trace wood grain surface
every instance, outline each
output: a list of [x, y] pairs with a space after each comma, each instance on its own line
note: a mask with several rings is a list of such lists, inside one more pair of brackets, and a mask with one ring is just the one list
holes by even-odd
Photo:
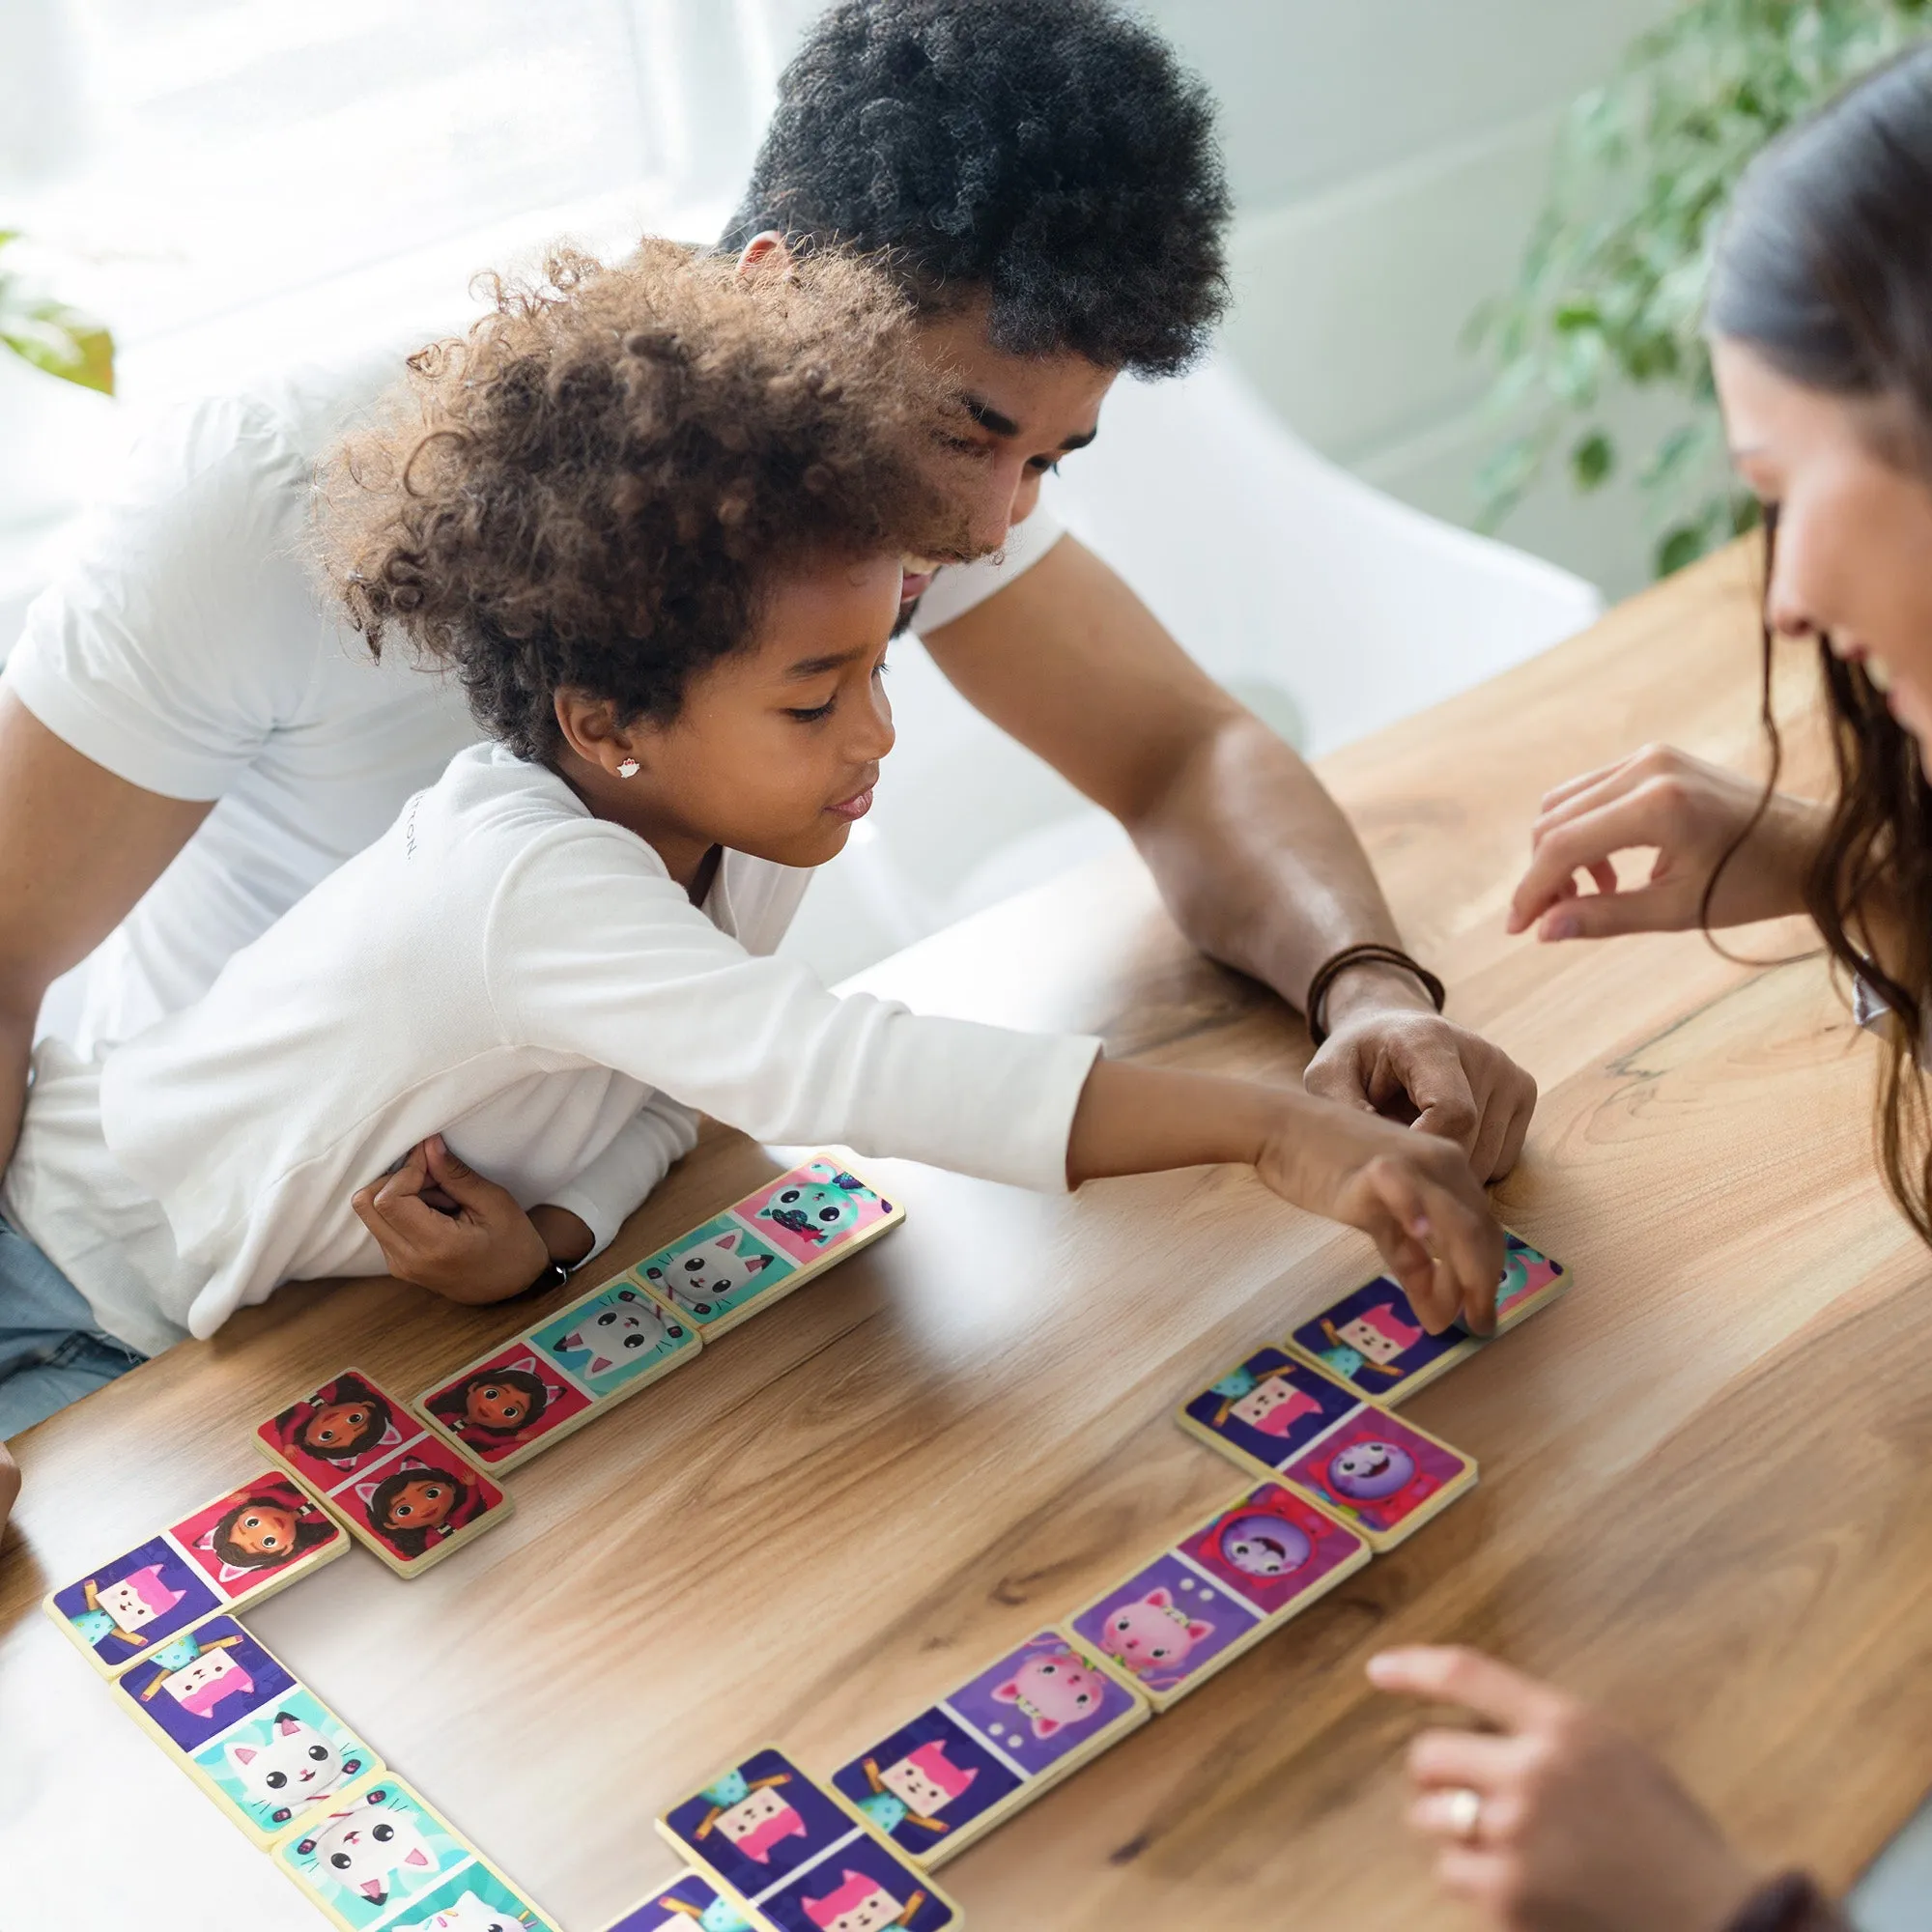
[[[1544, 1094], [1523, 1163], [1498, 1192], [1509, 1222], [1578, 1271], [1574, 1292], [1404, 1409], [1481, 1461], [1481, 1486], [1419, 1535], [948, 1867], [946, 1880], [981, 1932], [1463, 1927], [1401, 1827], [1401, 1747], [1426, 1716], [1370, 1691], [1362, 1662], [1393, 1639], [1469, 1639], [1611, 1705], [1766, 1861], [1807, 1862], [1842, 1886], [1909, 1812], [1932, 1772], [1932, 1268], [1882, 1197], [1870, 1154], [1871, 1052], [1818, 960], [1739, 965], [1691, 933], [1554, 949], [1504, 937], [1501, 917], [1544, 787], [1653, 738], [1757, 763], [1753, 556], [1740, 548], [1670, 582], [1525, 668], [1328, 759], [1323, 773], [1362, 828], [1414, 950], [1445, 974], [1454, 1017], [1493, 1037], [1537, 1075]], [[823, 1773], [1009, 1645], [1099, 1591], [1243, 1480], [1171, 1421], [1191, 1387], [1373, 1270], [1366, 1242], [1280, 1205], [1243, 1171], [1193, 1171], [1041, 1199], [891, 1161], [873, 1163], [908, 1225], [510, 1477], [516, 1516], [426, 1577], [402, 1582], [358, 1550], [249, 1616], [283, 1659], [573, 1932], [595, 1932], [672, 1869], [649, 1821], [669, 1799], [771, 1737]], [[267, 1932], [319, 1923], [298, 1896], [133, 1725], [36, 1606], [41, 1596], [254, 1467], [253, 1423], [349, 1358], [408, 1390], [530, 1322], [531, 1306], [471, 1312], [384, 1281], [290, 1290], [44, 1424], [16, 1443], [26, 1492], [0, 1552], [0, 1927]], [[1269, 995], [1187, 950], [1133, 860], [1118, 859], [989, 911], [873, 969], [864, 982], [923, 1009], [1032, 1027], [1098, 1030], [1117, 1054], [1292, 1081], [1309, 1051], [1301, 1023]], [[744, 1193], [783, 1156], [713, 1131], [630, 1222], [609, 1259], [613, 1271]], [[1770, 928], [1736, 939], [1756, 959], [1803, 952], [1803, 930]], [[1811, 691], [1802, 663], [1779, 696], [1794, 717]]]

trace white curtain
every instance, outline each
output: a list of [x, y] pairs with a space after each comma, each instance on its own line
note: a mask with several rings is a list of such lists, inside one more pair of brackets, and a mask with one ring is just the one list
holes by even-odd
[[[816, 0], [469, 0], [457, 7], [401, 0], [5, 0], [0, 7], [0, 224], [40, 238], [44, 270], [106, 316], [129, 353], [299, 298], [327, 307], [329, 288], [353, 278], [380, 303], [387, 267], [400, 289], [425, 256], [479, 266], [564, 230], [601, 241], [650, 224], [696, 236], [727, 214], [741, 187], [785, 61]], [[205, 373], [177, 355], [185, 376]]]

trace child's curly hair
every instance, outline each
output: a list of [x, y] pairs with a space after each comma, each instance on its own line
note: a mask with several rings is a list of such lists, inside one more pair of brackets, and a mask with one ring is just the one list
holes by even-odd
[[374, 652], [398, 626], [427, 658], [455, 668], [482, 726], [523, 757], [548, 760], [561, 749], [553, 694], [567, 686], [611, 701], [620, 721], [675, 718], [691, 674], [750, 642], [765, 586], [783, 566], [820, 555], [961, 555], [959, 520], [928, 472], [936, 447], [957, 440], [956, 403], [947, 382], [918, 356], [906, 300], [873, 266], [834, 252], [743, 277], [731, 258], [651, 239], [620, 266], [559, 248], [535, 283], [490, 282], [494, 308], [464, 336], [426, 347], [373, 426], [348, 436], [324, 462], [318, 481], [321, 564]]

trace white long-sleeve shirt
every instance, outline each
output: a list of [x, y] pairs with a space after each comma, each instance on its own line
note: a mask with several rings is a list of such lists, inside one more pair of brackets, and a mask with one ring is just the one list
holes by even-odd
[[552, 1201], [580, 1214], [602, 1245], [694, 1136], [693, 1107], [771, 1143], [834, 1143], [1039, 1188], [1062, 1188], [1071, 1118], [1098, 1042], [924, 1016], [868, 995], [833, 996], [798, 962], [772, 957], [810, 874], [727, 851], [703, 908], [694, 907], [646, 840], [591, 814], [554, 774], [485, 744], [464, 751], [375, 843], [341, 867], [224, 967], [203, 998], [92, 1063], [45, 1043], [4, 1194], [7, 1212], [86, 1295], [101, 1328], [149, 1352], [187, 1333], [205, 1337], [286, 1280], [383, 1271], [381, 1253], [351, 1208], [351, 1196], [432, 1132], [527, 1207]]

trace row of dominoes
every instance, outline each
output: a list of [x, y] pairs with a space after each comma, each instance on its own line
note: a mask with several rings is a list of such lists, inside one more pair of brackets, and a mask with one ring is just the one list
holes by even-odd
[[[903, 1219], [903, 1213], [834, 1160], [818, 1156], [403, 1406], [356, 1370], [346, 1371], [260, 1426], [259, 1439], [288, 1476], [271, 1470], [191, 1513], [107, 1566], [49, 1596], [45, 1606], [181, 1764], [349, 1932], [548, 1924], [538, 1910], [230, 1616], [344, 1552], [346, 1530], [406, 1577], [449, 1554], [511, 1508], [472, 1457], [507, 1470], [679, 1365], [700, 1347]], [[1396, 1286], [1379, 1279], [1338, 1302], [1274, 1350], [1262, 1350], [1184, 1406], [1182, 1424], [1271, 1480], [1220, 1512], [1062, 1629], [1045, 1630], [835, 1775], [835, 1805], [878, 1856], [928, 1870], [1180, 1696], [1434, 1514], [1475, 1480], [1474, 1464], [1384, 1410], [1479, 1345], [1466, 1336], [1426, 1337]], [[750, 1923], [812, 1925], [956, 1923], [958, 1909], [927, 1884], [909, 1917], [876, 1918], [884, 1890], [856, 1890], [857, 1918], [833, 1905], [865, 1876], [855, 1865], [828, 1893], [741, 1894], [694, 1873], [625, 1917], [621, 1926]], [[1513, 1236], [1497, 1307], [1507, 1328], [1569, 1284], [1560, 1268]], [[1384, 1407], [1349, 1396], [1341, 1378], [1372, 1384]]]
[[[1380, 1277], [1335, 1303], [1276, 1347], [1264, 1347], [1185, 1401], [1176, 1420], [1262, 1481], [1212, 1512], [1114, 1588], [977, 1673], [818, 1782], [775, 1746], [760, 1749], [660, 1818], [659, 1828], [691, 1867], [626, 1915], [611, 1932], [936, 1932], [964, 1923], [960, 1908], [931, 1881], [930, 1872], [1176, 1701], [1422, 1525], [1477, 1481], [1475, 1461], [1390, 1413], [1390, 1405], [1483, 1346], [1463, 1330], [1428, 1336], [1399, 1286]], [[1501, 1334], [1571, 1285], [1564, 1267], [1511, 1235], [1497, 1302]], [[1364, 1380], [1383, 1393], [1380, 1403], [1364, 1398]]]
[[88, 1576], [48, 1595], [43, 1607], [112, 1684], [122, 1705], [345, 1932], [554, 1932], [554, 1923], [235, 1618], [344, 1552], [354, 1537], [401, 1577], [415, 1576], [510, 1514], [511, 1500], [485, 1469], [508, 1470], [696, 1355], [702, 1342], [753, 1316], [898, 1223], [904, 1213], [833, 1157], [817, 1155], [405, 1405], [352, 1367], [277, 1412], [255, 1432], [274, 1466], [184, 1517]]

